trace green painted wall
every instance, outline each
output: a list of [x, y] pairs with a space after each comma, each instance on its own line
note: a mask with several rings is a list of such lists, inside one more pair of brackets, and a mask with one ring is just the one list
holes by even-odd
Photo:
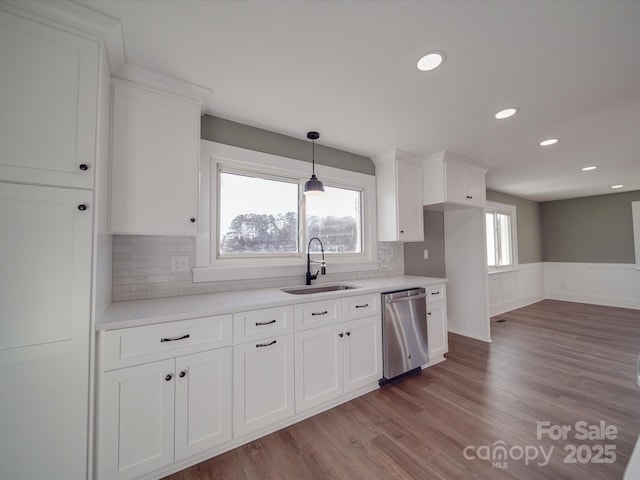
[[500, 203], [512, 205], [516, 207], [517, 230], [518, 244], [518, 262], [521, 264], [543, 262], [543, 257], [542, 238], [543, 236], [540, 219], [540, 204], [537, 202], [494, 191], [486, 190], [487, 200]]
[[[295, 138], [213, 116], [205, 115], [201, 117], [201, 138], [207, 140], [294, 159], [311, 162], [312, 156], [312, 148], [311, 141], [306, 138], [306, 132], [302, 132], [300, 138]], [[375, 175], [375, 166], [371, 158], [324, 146], [317, 142], [322, 142], [322, 131], [321, 138], [316, 142], [315, 153], [315, 159], [316, 163], [346, 170], [368, 174]]]
[[[445, 278], [445, 253], [444, 230], [444, 213], [435, 211], [424, 210], [424, 242], [410, 242], [404, 243], [404, 260], [405, 274], [432, 277]], [[429, 259], [424, 259], [424, 250], [428, 250]]]
[[543, 261], [552, 262], [615, 263], [635, 263], [631, 202], [640, 200], [640, 191], [629, 192], [548, 202], [541, 203], [541, 223], [543, 234]]

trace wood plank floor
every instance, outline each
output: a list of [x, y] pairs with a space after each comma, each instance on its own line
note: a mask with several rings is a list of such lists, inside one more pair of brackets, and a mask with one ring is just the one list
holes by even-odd
[[[446, 361], [415, 376], [381, 389], [171, 476], [166, 480], [250, 479], [621, 479], [640, 429], [640, 389], [636, 385], [636, 362], [640, 349], [640, 311], [547, 300], [492, 318], [492, 344], [450, 334], [450, 349]], [[576, 421], [590, 425], [599, 425], [601, 421], [618, 429], [614, 440], [576, 439]], [[565, 439], [537, 438], [537, 421], [548, 421], [550, 425], [568, 425], [572, 427]], [[498, 445], [507, 445], [507, 457], [498, 467], [489, 460], [464, 458], [465, 446], [468, 457], [498, 450]], [[612, 451], [617, 455], [613, 463], [593, 463], [592, 458], [610, 459]], [[527, 449], [532, 457], [535, 450], [539, 457], [528, 462], [519, 454]], [[577, 463], [566, 463], [575, 446]], [[551, 453], [549, 463], [544, 462], [540, 448]], [[599, 446], [610, 445], [603, 456]]]

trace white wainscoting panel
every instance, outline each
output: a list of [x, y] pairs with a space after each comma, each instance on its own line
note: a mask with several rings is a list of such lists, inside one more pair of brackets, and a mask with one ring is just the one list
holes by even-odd
[[489, 274], [489, 285], [490, 315], [493, 316], [540, 301], [545, 298], [544, 277], [544, 270], [543, 263], [532, 263], [528, 264], [520, 264], [517, 270]]
[[640, 271], [636, 269], [634, 264], [568, 263], [544, 262], [544, 282], [545, 298], [627, 308], [640, 309]]

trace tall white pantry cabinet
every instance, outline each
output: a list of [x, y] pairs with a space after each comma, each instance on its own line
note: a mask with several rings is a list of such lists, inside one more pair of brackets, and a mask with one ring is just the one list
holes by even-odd
[[[109, 244], [106, 234], [106, 203], [96, 189], [98, 184], [106, 182], [105, 161], [108, 155], [109, 93], [109, 67], [100, 38], [89, 30], [63, 26], [61, 14], [55, 21], [37, 12], [41, 8], [49, 12], [50, 5], [25, 1], [25, 8], [18, 2], [0, 2], [0, 268], [0, 479], [85, 479], [91, 477], [92, 421], [92, 343], [96, 310], [105, 307], [110, 297], [110, 287], [97, 279], [110, 276], [110, 248], [97, 255], [98, 243]], [[71, 10], [82, 9], [71, 4]]]

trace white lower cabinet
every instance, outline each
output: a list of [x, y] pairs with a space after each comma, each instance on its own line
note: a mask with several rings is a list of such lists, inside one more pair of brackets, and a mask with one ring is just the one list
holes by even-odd
[[427, 299], [427, 331], [429, 347], [429, 364], [436, 363], [444, 359], [444, 354], [448, 352], [448, 327], [447, 316], [446, 287], [443, 283], [426, 287]]
[[280, 336], [272, 337], [234, 346], [233, 359], [233, 427], [234, 437], [239, 437], [264, 428], [286, 419], [294, 414], [294, 350], [293, 333]]
[[345, 322], [343, 326], [345, 331], [344, 358], [344, 389], [345, 393], [376, 383], [382, 378], [382, 351], [381, 328], [381, 319], [379, 315]]
[[343, 341], [342, 323], [295, 333], [296, 353], [296, 410], [301, 411], [324, 403], [339, 396], [343, 390]]
[[440, 302], [427, 303], [427, 330], [429, 346], [429, 358], [430, 362], [441, 360], [444, 354], [448, 352], [448, 337], [447, 324], [446, 301], [438, 301]]
[[158, 468], [168, 465], [173, 461], [174, 423], [174, 383], [164, 378], [174, 374], [174, 360], [165, 360], [158, 362], [127, 368], [106, 373], [103, 378], [102, 420], [100, 479], [131, 479]]
[[214, 447], [231, 439], [232, 435], [232, 399], [231, 395], [232, 385], [232, 350], [230, 346], [221, 349], [199, 353], [176, 359], [175, 436], [175, 461], [180, 460]]
[[296, 410], [301, 411], [318, 406], [353, 390], [376, 383], [381, 377], [382, 368], [380, 328], [380, 316], [376, 315], [329, 326], [317, 328], [296, 333]]
[[98, 478], [106, 480], [136, 478], [223, 443], [231, 439], [231, 347], [217, 349], [106, 372], [103, 376], [100, 413], [100, 453], [98, 465]]

